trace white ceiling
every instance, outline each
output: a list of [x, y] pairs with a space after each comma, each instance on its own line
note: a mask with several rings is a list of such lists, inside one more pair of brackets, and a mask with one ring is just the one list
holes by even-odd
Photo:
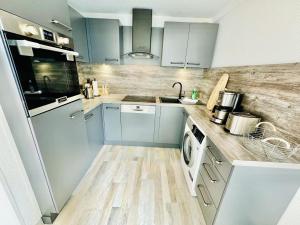
[[80, 12], [83, 13], [103, 13], [124, 14], [128, 14], [132, 12], [132, 8], [149, 8], [153, 9], [153, 15], [158, 16], [180, 17], [201, 18], [211, 18], [216, 16], [234, 0], [68, 0], [69, 4]]

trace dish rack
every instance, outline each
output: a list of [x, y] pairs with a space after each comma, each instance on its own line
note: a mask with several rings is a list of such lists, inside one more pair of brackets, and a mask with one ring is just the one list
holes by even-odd
[[276, 127], [272, 123], [266, 122], [262, 122], [257, 124], [254, 130], [253, 129], [245, 134], [243, 138], [243, 144], [248, 150], [257, 155], [262, 157], [267, 158], [272, 161], [273, 160], [285, 160], [291, 157], [297, 153], [300, 148], [300, 145], [296, 143], [287, 135], [281, 132], [277, 131]]

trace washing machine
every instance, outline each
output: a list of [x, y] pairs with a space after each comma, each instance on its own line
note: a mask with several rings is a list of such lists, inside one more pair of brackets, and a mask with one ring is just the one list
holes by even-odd
[[186, 182], [189, 190], [192, 196], [197, 196], [196, 191], [197, 183], [196, 185], [197, 178], [201, 164], [204, 151], [206, 144], [206, 137], [204, 133], [196, 126], [191, 117], [188, 117], [185, 127], [183, 140], [181, 152], [181, 163]]

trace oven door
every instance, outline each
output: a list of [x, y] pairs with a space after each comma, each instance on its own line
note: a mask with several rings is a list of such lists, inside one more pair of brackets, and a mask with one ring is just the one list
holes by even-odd
[[80, 92], [78, 76], [76, 64], [74, 57], [78, 55], [76, 52], [41, 43], [39, 43], [27, 40], [18, 40], [8, 39], [8, 44], [17, 76], [16, 77], [25, 100], [25, 104], [29, 113], [29, 116], [33, 116], [52, 109], [61, 105], [80, 98]]

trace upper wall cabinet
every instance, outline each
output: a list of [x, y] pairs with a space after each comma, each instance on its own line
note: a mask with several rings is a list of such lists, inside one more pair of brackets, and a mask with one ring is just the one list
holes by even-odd
[[162, 59], [162, 66], [174, 66], [183, 67], [185, 66], [187, 45], [188, 44], [189, 24], [187, 23], [171, 22], [167, 22], [165, 23], [164, 32], [163, 48]]
[[[4, 10], [39, 24], [52, 30], [66, 35], [71, 37], [70, 24], [70, 19], [68, 9], [67, 0], [51, 0], [46, 1], [30, 0], [1, 0], [0, 4], [0, 8]], [[51, 23], [52, 20], [59, 22], [60, 23]]]
[[85, 62], [89, 62], [88, 47], [87, 41], [86, 24], [85, 18], [75, 10], [74, 9], [70, 7], [69, 9], [71, 22], [73, 40], [74, 44], [75, 52], [76, 50], [79, 54], [78, 58], [77, 56], [77, 61]]
[[165, 22], [164, 38], [163, 47], [162, 62], [162, 66], [193, 67], [205, 68], [209, 68], [212, 62], [214, 50], [218, 29], [218, 24], [206, 23], [189, 23]]
[[86, 20], [87, 28], [88, 46], [89, 50], [89, 54], [90, 62], [93, 63], [120, 64], [120, 31], [119, 20], [113, 19], [95, 19], [89, 18]]

